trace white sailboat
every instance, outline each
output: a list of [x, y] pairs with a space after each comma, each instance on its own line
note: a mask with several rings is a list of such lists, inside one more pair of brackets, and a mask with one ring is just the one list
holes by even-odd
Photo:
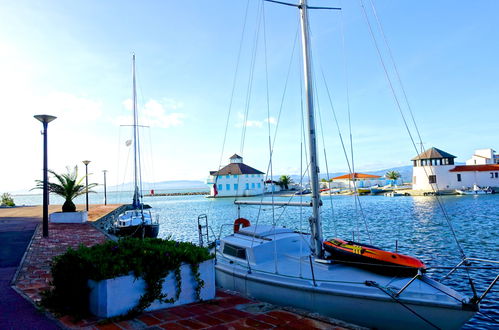
[[[300, 11], [307, 117], [311, 188], [310, 202], [280, 202], [236, 201], [237, 205], [278, 205], [311, 207], [310, 234], [299, 232], [286, 228], [268, 225], [250, 225], [244, 228], [239, 228], [242, 219], [237, 219], [233, 234], [222, 238], [216, 248], [216, 282], [219, 287], [240, 292], [244, 295], [275, 304], [300, 308], [368, 327], [384, 329], [416, 329], [427, 328], [458, 329], [479, 310], [479, 303], [483, 296], [470, 299], [424, 274], [424, 268], [416, 269], [416, 274], [403, 276], [383, 273], [332, 260], [324, 249], [321, 225], [320, 209], [321, 205], [314, 117], [314, 92], [312, 86], [309, 43], [308, 12], [307, 0], [300, 0], [299, 5], [295, 5]], [[362, 247], [350, 242], [357, 251], [359, 255], [363, 253]]]
[[153, 219], [150, 211], [150, 207], [144, 205], [142, 199], [140, 165], [139, 127], [138, 120], [135, 68], [135, 54], [133, 54], [132, 59], [133, 102], [133, 137], [132, 141], [133, 147], [134, 171], [134, 192], [130, 209], [119, 215], [111, 230], [113, 234], [118, 236], [137, 237], [149, 237], [154, 238], [158, 236], [159, 230], [159, 223], [157, 219]]

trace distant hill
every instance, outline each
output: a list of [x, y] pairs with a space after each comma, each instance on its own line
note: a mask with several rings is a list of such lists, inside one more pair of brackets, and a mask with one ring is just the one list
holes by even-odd
[[[160, 190], [181, 189], [179, 190], [190, 189], [200, 189], [207, 188], [207, 185], [203, 181], [191, 180], [175, 180], [171, 181], [166, 181], [151, 183], [153, 182], [143, 182], [142, 186], [144, 190], [154, 189], [159, 191]], [[117, 189], [122, 191], [133, 190], [133, 182], [129, 182], [122, 185], [113, 186], [108, 188], [111, 190]]]
[[[412, 171], [413, 165], [407, 165], [405, 166], [395, 167], [384, 169], [372, 171], [365, 171], [359, 170], [355, 172], [358, 172], [368, 174], [381, 176], [383, 177], [387, 172], [392, 171], [396, 171], [400, 173], [401, 177], [404, 182], [410, 182], [412, 179]], [[343, 175], [347, 174], [349, 172], [334, 172], [327, 174], [322, 172], [319, 176], [319, 180], [323, 179], [332, 178]], [[294, 182], [300, 182], [300, 175], [290, 175], [290, 176]], [[275, 175], [273, 180], [278, 180], [281, 175]], [[308, 181], [308, 176], [303, 178], [303, 181], [306, 182]]]

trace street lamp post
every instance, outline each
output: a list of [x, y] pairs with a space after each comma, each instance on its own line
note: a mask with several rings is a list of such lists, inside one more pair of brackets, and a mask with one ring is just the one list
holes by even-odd
[[36, 115], [33, 117], [43, 124], [43, 131], [42, 133], [44, 137], [43, 139], [44, 143], [43, 156], [43, 237], [48, 237], [48, 199], [49, 195], [48, 186], [48, 166], [47, 143], [47, 135], [48, 123], [56, 119], [57, 117], [49, 115]]
[[86, 210], [88, 213], [89, 209], [88, 192], [88, 164], [92, 161], [87, 160], [83, 160], [85, 161], [82, 161], [86, 168], [85, 167], [86, 173]]
[[107, 205], [107, 198], [106, 183], [106, 176], [107, 170], [103, 170], [104, 178], [104, 205]]

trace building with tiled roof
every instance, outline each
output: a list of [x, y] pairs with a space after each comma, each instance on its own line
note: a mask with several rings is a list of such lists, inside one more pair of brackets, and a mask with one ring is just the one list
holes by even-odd
[[456, 157], [437, 148], [430, 148], [412, 159], [413, 163], [413, 189], [427, 191], [440, 191], [470, 188], [476, 185], [483, 187], [493, 187], [499, 189], [499, 156], [492, 148], [476, 150], [472, 158], [466, 161], [466, 165], [454, 165], [454, 160]]
[[249, 196], [254, 196], [264, 194], [264, 173], [250, 166], [243, 163], [243, 158], [235, 153], [234, 155], [229, 158], [229, 164], [216, 171], [210, 171], [210, 176], [207, 181], [210, 186], [210, 197], [226, 197]]

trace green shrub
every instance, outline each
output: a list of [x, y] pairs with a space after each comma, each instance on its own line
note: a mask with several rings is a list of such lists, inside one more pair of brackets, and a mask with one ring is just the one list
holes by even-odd
[[15, 205], [14, 201], [12, 197], [9, 193], [5, 193], [1, 195], [1, 201], [0, 206], [15, 206]]
[[[164, 302], [174, 302], [180, 296], [180, 267], [182, 263], [190, 264], [194, 276], [198, 282], [198, 287], [196, 291], [198, 298], [200, 291], [204, 284], [199, 275], [198, 264], [214, 257], [207, 250], [190, 243], [148, 238], [144, 239], [128, 238], [117, 242], [111, 241], [90, 247], [81, 246], [76, 250], [70, 248], [65, 254], [53, 258], [51, 269], [53, 278], [52, 284], [53, 288], [44, 292], [41, 304], [45, 307], [59, 314], [70, 315], [79, 318], [89, 315], [88, 304], [89, 289], [87, 283], [89, 279], [97, 281], [127, 275], [131, 272], [137, 277], [142, 277], [146, 283], [146, 291], [140, 300], [138, 305], [129, 312], [130, 316], [141, 312], [157, 299]], [[177, 280], [177, 292], [175, 297], [167, 297], [161, 294], [163, 278], [173, 271]]]

